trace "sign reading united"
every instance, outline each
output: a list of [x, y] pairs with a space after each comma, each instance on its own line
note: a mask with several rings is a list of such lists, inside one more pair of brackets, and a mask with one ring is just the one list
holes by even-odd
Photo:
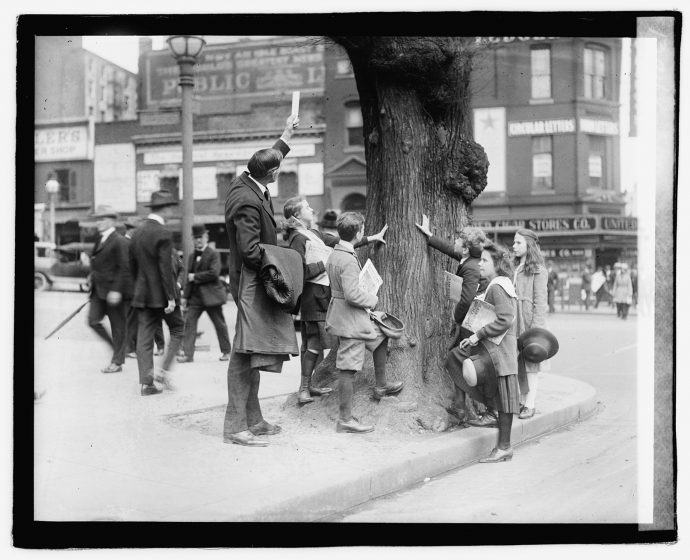
[[[324, 45], [297, 39], [278, 43], [209, 45], [203, 50], [195, 67], [194, 94], [202, 100], [232, 96], [280, 94], [287, 91], [299, 90], [305, 93], [323, 90], [325, 73], [324, 58]], [[179, 67], [168, 51], [152, 51], [148, 55], [144, 66], [147, 104], [178, 104], [181, 96], [178, 81]]]

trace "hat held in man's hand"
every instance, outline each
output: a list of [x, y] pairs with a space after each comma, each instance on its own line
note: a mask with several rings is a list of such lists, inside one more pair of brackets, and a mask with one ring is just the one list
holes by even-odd
[[536, 327], [525, 330], [518, 339], [518, 349], [525, 360], [534, 363], [540, 363], [554, 356], [559, 351], [559, 344], [556, 338], [551, 332], [543, 328]]

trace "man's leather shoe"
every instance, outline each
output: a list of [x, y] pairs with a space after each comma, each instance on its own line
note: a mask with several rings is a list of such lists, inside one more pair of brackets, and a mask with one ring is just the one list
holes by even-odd
[[347, 433], [366, 433], [374, 431], [374, 426], [370, 426], [361, 424], [354, 417], [346, 422], [340, 419], [337, 420], [336, 427], [336, 432]]
[[535, 413], [535, 408], [530, 408], [523, 406], [518, 416], [519, 419], [528, 419], [533, 417]]
[[119, 365], [112, 363], [106, 367], [102, 369], [101, 368], [102, 373], [112, 373], [121, 372], [123, 368]]
[[165, 352], [165, 350], [163, 349], [158, 349], [154, 352], [154, 356], [163, 356]]
[[157, 388], [153, 385], [142, 385], [141, 390], [141, 396], [147, 396], [162, 393], [162, 390]]
[[308, 388], [303, 386], [299, 388], [298, 395], [298, 404], [302, 405], [314, 402], [314, 400], [311, 396]]
[[126, 358], [136, 359], [137, 356], [135, 352], [130, 352], [126, 354]]
[[391, 382], [387, 383], [384, 387], [374, 387], [374, 391], [373, 393], [375, 399], [380, 399], [386, 396], [393, 395], [399, 393], [402, 389], [404, 385], [404, 382], [400, 381], [398, 382]]
[[328, 387], [319, 388], [317, 387], [311, 387], [310, 385], [309, 390], [309, 394], [312, 396], [322, 396], [326, 394], [331, 393], [333, 389]]
[[245, 430], [246, 431], [238, 432], [233, 434], [227, 435], [223, 438], [225, 443], [230, 443], [247, 446], [261, 447], [268, 446], [268, 442], [264, 440], [256, 439], [251, 431]]
[[194, 361], [192, 357], [186, 356], [179, 356], [181, 357], [177, 357], [176, 360], [179, 363], [187, 363], [192, 362]]
[[230, 353], [223, 353], [219, 359], [221, 361], [229, 361], [230, 357]]
[[282, 431], [282, 427], [278, 425], [275, 425], [268, 423], [265, 420], [253, 426], [249, 427], [249, 431], [255, 436], [266, 435], [274, 435], [279, 433]]
[[467, 422], [470, 425], [476, 427], [498, 427], [497, 418], [493, 413], [487, 412], [479, 418], [475, 420], [471, 420]]
[[480, 463], [495, 463], [505, 461], [510, 461], [513, 456], [513, 450], [511, 446], [507, 449], [503, 450], [499, 448], [494, 448], [488, 457], [479, 460]]
[[153, 385], [160, 389], [165, 389], [169, 391], [175, 391], [176, 388], [172, 381], [170, 374], [166, 371], [161, 369], [160, 371], [155, 373], [153, 380]]

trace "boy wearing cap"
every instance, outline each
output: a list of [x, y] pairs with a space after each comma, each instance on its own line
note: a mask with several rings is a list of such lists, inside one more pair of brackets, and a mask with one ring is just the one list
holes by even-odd
[[226, 291], [220, 279], [221, 264], [219, 255], [208, 243], [209, 236], [206, 227], [200, 224], [191, 226], [195, 252], [189, 257], [187, 278], [182, 301], [182, 307], [186, 309], [184, 339], [183, 345], [184, 355], [176, 360], [181, 363], [193, 361], [198, 319], [204, 311], [208, 314], [216, 330], [221, 352], [220, 361], [228, 361], [231, 349], [227, 326], [223, 314], [222, 307], [227, 301]]
[[369, 311], [375, 308], [379, 297], [361, 290], [359, 283], [360, 264], [353, 245], [362, 239], [364, 231], [364, 218], [361, 214], [353, 212], [345, 212], [337, 219], [337, 227], [340, 240], [326, 263], [326, 268], [331, 288], [331, 298], [326, 317], [326, 331], [339, 337], [339, 345], [336, 358], [336, 366], [338, 370], [340, 412], [335, 431], [350, 433], [364, 433], [374, 431], [374, 426], [360, 424], [356, 418], [352, 416], [352, 401], [355, 373], [363, 368], [365, 349], [372, 351], [373, 355], [376, 384], [373, 398], [380, 399], [385, 396], [399, 393], [403, 389], [404, 382], [386, 382], [387, 338], [369, 315]]

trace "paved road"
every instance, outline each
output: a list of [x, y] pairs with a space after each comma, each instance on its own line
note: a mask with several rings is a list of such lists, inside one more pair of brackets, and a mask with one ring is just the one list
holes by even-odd
[[561, 351], [552, 361], [552, 371], [587, 382], [596, 388], [600, 405], [596, 416], [517, 448], [513, 461], [494, 465], [477, 464], [456, 470], [412, 488], [368, 503], [327, 520], [351, 522], [388, 522], [541, 523], [633, 523], [637, 521], [636, 352], [636, 317], [631, 317], [625, 322], [612, 315], [558, 314], [550, 316], [549, 325], [560, 341]]

